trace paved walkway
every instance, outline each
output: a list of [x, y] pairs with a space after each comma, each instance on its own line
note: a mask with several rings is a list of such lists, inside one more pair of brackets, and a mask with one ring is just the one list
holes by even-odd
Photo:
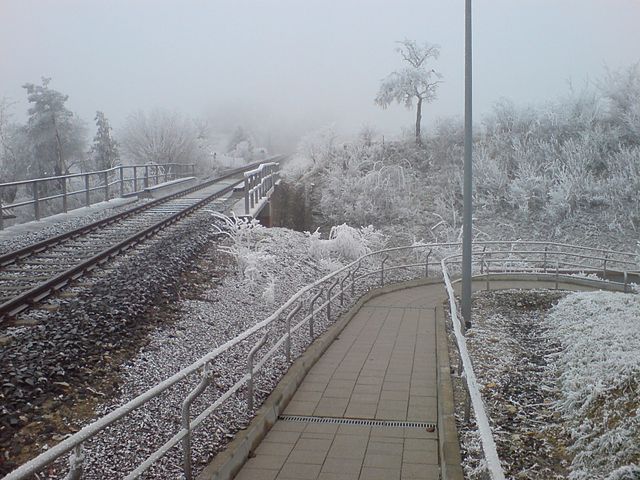
[[[411, 288], [378, 296], [365, 304], [309, 372], [285, 411], [283, 415], [307, 417], [278, 421], [237, 476], [236, 480], [311, 479], [327, 480], [368, 479], [439, 479], [438, 428], [438, 403], [435, 305], [440, 305], [446, 296], [442, 284]], [[382, 421], [421, 422], [423, 425], [381, 426]], [[345, 424], [344, 419], [352, 419], [361, 424]]]

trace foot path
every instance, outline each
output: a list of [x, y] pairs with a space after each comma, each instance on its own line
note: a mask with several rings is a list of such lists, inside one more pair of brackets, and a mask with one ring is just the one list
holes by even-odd
[[373, 298], [363, 306], [309, 372], [280, 419], [276, 423], [237, 476], [236, 480], [311, 479], [333, 480], [360, 479], [438, 479], [440, 474], [438, 434], [441, 428], [438, 424], [438, 355], [447, 355], [446, 350], [439, 353], [436, 334], [437, 320], [442, 322], [441, 306], [446, 294], [441, 283], [396, 291]]

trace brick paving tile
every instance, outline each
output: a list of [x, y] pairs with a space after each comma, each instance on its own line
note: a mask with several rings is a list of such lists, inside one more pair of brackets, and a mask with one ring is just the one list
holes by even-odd
[[[431, 288], [426, 296], [420, 287], [379, 296], [371, 300], [359, 311], [308, 373], [285, 410], [285, 414], [349, 419], [436, 422], [438, 411], [435, 338], [433, 303], [442, 299], [440, 290]], [[237, 476], [235, 480], [306, 480], [394, 480], [408, 479], [438, 480], [438, 431], [429, 432], [427, 428], [286, 421], [279, 420], [273, 427]]]

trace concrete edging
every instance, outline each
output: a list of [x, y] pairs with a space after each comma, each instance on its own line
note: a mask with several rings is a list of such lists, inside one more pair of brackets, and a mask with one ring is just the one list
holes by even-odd
[[[220, 452], [206, 468], [197, 476], [197, 480], [231, 480], [240, 470], [253, 450], [257, 447], [289, 403], [308, 372], [350, 321], [355, 316], [365, 303], [374, 298], [381, 295], [403, 289], [426, 285], [442, 283], [442, 279], [424, 278], [400, 283], [396, 283], [373, 289], [366, 293], [327, 330], [312, 343], [307, 349], [292, 365], [259, 409], [247, 429], [238, 432], [233, 440], [224, 451]], [[455, 442], [457, 446], [457, 432], [453, 422], [453, 431], [455, 435]], [[447, 422], [454, 418], [453, 412], [447, 417]], [[443, 344], [447, 349], [446, 331]], [[450, 426], [441, 430], [451, 431]], [[448, 371], [448, 352], [447, 354], [447, 373]]]

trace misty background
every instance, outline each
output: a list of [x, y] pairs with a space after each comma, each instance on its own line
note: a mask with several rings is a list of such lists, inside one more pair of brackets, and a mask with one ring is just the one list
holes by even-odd
[[[292, 149], [300, 135], [331, 122], [340, 133], [351, 134], [368, 124], [384, 135], [395, 136], [414, 122], [414, 114], [397, 104], [381, 110], [373, 101], [382, 78], [402, 65], [394, 42], [407, 38], [439, 44], [442, 52], [434, 66], [443, 76], [437, 99], [423, 110], [423, 129], [428, 132], [437, 117], [463, 114], [463, 42], [464, 2], [411, 0], [344, 0], [339, 2], [279, 0], [262, 1], [76, 0], [0, 0], [0, 96], [13, 101], [14, 121], [24, 121], [28, 107], [23, 83], [39, 83], [42, 76], [52, 77], [51, 87], [70, 96], [66, 106], [90, 126], [97, 110], [103, 111], [117, 132], [131, 113], [161, 108], [208, 120], [212, 128], [228, 132], [239, 126], [262, 131], [275, 149]], [[474, 112], [478, 121], [503, 96], [519, 104], [536, 103], [567, 94], [571, 82], [575, 89], [602, 75], [606, 66], [614, 70], [638, 61], [640, 2], [633, 0], [475, 0], [474, 5]]]

